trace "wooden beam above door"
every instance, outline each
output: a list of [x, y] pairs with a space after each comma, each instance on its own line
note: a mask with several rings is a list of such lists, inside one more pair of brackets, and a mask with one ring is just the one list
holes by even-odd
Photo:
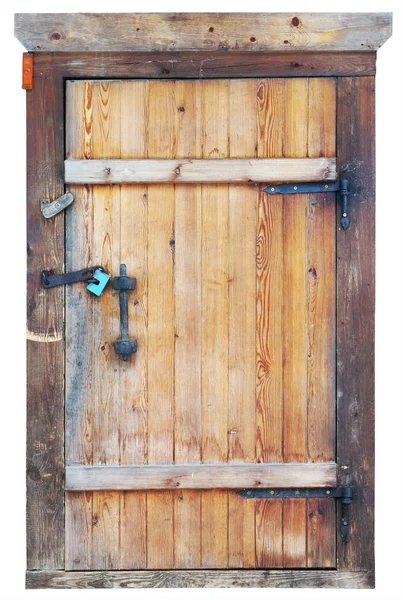
[[377, 50], [392, 35], [392, 13], [299, 13], [88, 13], [43, 14], [29, 13], [15, 15], [15, 35], [28, 51], [38, 52], [85, 51], [147, 51], [172, 50], [245, 51], [249, 52], [264, 51], [361, 51]]
[[124, 160], [65, 160], [65, 183], [98, 184], [125, 183], [202, 183], [237, 182], [242, 183], [265, 182], [284, 182], [328, 181], [336, 178], [336, 158], [279, 158], [275, 159], [156, 159]]
[[66, 466], [65, 489], [69, 491], [112, 490], [190, 489], [229, 489], [283, 487], [333, 487], [337, 484], [336, 463], [285, 463], [225, 464], [151, 465], [128, 465]]

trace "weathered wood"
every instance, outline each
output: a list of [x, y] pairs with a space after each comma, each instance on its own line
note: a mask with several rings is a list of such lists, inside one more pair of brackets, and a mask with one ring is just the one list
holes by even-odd
[[40, 271], [51, 269], [59, 273], [64, 271], [64, 215], [60, 214], [51, 220], [44, 219], [40, 210], [39, 198], [57, 198], [64, 192], [63, 169], [63, 132], [64, 124], [62, 79], [50, 77], [40, 81], [27, 95], [27, 250], [28, 254], [27, 295], [28, 308], [27, 319], [27, 534], [27, 563], [29, 569], [55, 569], [64, 567], [64, 504], [63, 481], [64, 442], [64, 296], [61, 288], [44, 291], [41, 286]]
[[[174, 458], [175, 463], [197, 463], [201, 461], [201, 339], [202, 333], [201, 310], [201, 289], [202, 190], [200, 185], [183, 185], [175, 187], [174, 260], [175, 331], [174, 337], [175, 351], [174, 385], [175, 389]], [[197, 490], [185, 490], [174, 494], [174, 568], [183, 568], [201, 565], [201, 492]], [[176, 135], [175, 156], [201, 157], [202, 152], [201, 103], [201, 81], [191, 82], [180, 80], [175, 82], [174, 88], [176, 112]]]
[[69, 13], [49, 14], [21, 13], [15, 15], [15, 35], [28, 51], [132, 51], [181, 50], [198, 50], [202, 49], [231, 51], [244, 49], [247, 53], [265, 50], [280, 51], [286, 50], [315, 51], [359, 51], [376, 50], [391, 36], [392, 13], [192, 13]]
[[180, 159], [172, 160], [65, 160], [65, 182], [73, 184], [151, 183], [184, 183], [255, 182], [286, 181], [290, 182], [321, 181], [332, 180], [336, 178], [335, 158], [246, 159], [234, 159], [202, 160]]
[[[228, 409], [229, 377], [228, 371], [229, 349], [229, 273], [229, 203], [228, 184], [202, 185], [202, 368], [202, 463], [225, 463], [228, 458]], [[229, 80], [220, 81], [203, 81], [202, 86], [202, 156], [210, 162], [214, 159], [223, 159], [229, 157]], [[228, 565], [228, 494], [226, 490], [210, 490], [202, 493], [201, 516], [202, 541], [201, 556], [201, 566], [207, 568], [222, 568]]]
[[51, 588], [56, 589], [81, 588], [155, 588], [232, 588], [236, 587], [253, 588], [325, 588], [366, 589], [375, 588], [374, 575], [373, 571], [355, 572], [338, 572], [331, 570], [278, 570], [274, 571], [264, 570], [189, 570], [185, 571], [173, 570], [171, 571], [128, 571], [98, 572], [30, 571], [26, 575], [26, 588], [33, 589]]
[[[120, 391], [120, 420], [119, 424], [120, 444], [120, 464], [145, 464], [147, 459], [147, 236], [147, 188], [144, 184], [131, 186], [121, 186], [121, 208], [120, 263], [127, 264], [127, 273], [136, 278], [136, 301], [133, 296], [128, 303], [128, 315], [129, 337], [137, 339], [137, 347], [136, 360], [119, 362]], [[120, 497], [120, 507], [119, 520], [120, 534], [119, 543], [120, 549], [119, 568], [124, 569], [133, 569], [146, 568], [147, 529], [146, 500], [146, 492], [121, 492]], [[127, 81], [121, 83], [120, 158], [135, 157], [144, 158], [146, 153], [148, 81]]]
[[112, 53], [78, 52], [47, 53], [41, 52], [35, 54], [35, 77], [39, 78], [56, 73], [68, 79], [79, 78], [107, 78], [120, 77], [124, 78], [165, 79], [190, 78], [195, 79], [256, 77], [361, 76], [374, 75], [376, 70], [376, 52], [369, 52], [287, 52], [267, 53], [259, 52], [249, 53], [235, 51], [231, 53], [219, 51], [163, 52], [116, 52]]
[[[228, 435], [228, 461], [232, 463], [255, 463], [256, 425], [256, 358], [255, 353], [256, 333], [256, 212], [258, 191], [255, 187], [238, 184], [229, 184], [229, 330], [228, 334], [229, 344]], [[257, 114], [256, 81], [251, 79], [229, 81], [229, 154], [231, 158], [255, 157], [257, 145]], [[228, 529], [229, 545], [228, 568], [255, 568], [255, 508], [254, 503], [241, 502], [241, 498], [235, 494], [228, 494]]]
[[[173, 185], [156, 185], [148, 187], [148, 364], [148, 380], [147, 384], [148, 402], [148, 464], [172, 463], [174, 459], [174, 301], [173, 287], [174, 283], [174, 229], [175, 191]], [[148, 113], [147, 156], [151, 158], [174, 158], [176, 134], [176, 111], [174, 89], [174, 82], [149, 81]], [[174, 568], [173, 493], [147, 493], [147, 568]]]
[[337, 460], [339, 464], [339, 480], [343, 485], [350, 484], [355, 487], [355, 499], [351, 508], [351, 532], [346, 544], [338, 538], [338, 569], [351, 571], [374, 568], [374, 343], [375, 277], [375, 116], [374, 77], [362, 79], [345, 78], [338, 82], [337, 151], [341, 175], [349, 178], [352, 192], [350, 207], [350, 227], [345, 233], [337, 225], [337, 400]]
[[247, 487], [263, 488], [268, 487], [328, 487], [336, 485], [336, 463], [322, 463], [224, 464], [146, 465], [115, 465], [84, 466], [78, 465], [66, 467], [66, 490], [92, 490], [103, 489], [108, 490], [173, 489], [177, 488], [186, 489], [207, 489], [228, 488], [239, 489]]

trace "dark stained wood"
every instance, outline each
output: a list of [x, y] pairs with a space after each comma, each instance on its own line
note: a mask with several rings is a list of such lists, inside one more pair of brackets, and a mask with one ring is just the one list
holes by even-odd
[[43, 77], [57, 71], [67, 78], [159, 78], [163, 79], [186, 78], [300, 77], [333, 76], [361, 76], [375, 74], [376, 52], [328, 52], [320, 53], [309, 52], [301, 53], [295, 52], [257, 53], [235, 52], [229, 53], [217, 51], [181, 52], [167, 52], [137, 52], [91, 52], [35, 53], [35, 77]]
[[[374, 563], [374, 510], [373, 506], [374, 472], [374, 370], [375, 218], [375, 122], [374, 77], [361, 78], [345, 78], [338, 81], [337, 128], [337, 152], [341, 176], [350, 179], [350, 226], [344, 233], [338, 225], [337, 238], [338, 261], [337, 273], [337, 460], [339, 465], [338, 474], [341, 484], [352, 484], [355, 489], [355, 498], [350, 510], [351, 528], [347, 544], [343, 544], [338, 534], [338, 569], [351, 571], [358, 570], [372, 570]], [[338, 210], [338, 221], [342, 213]]]
[[173, 570], [171, 571], [112, 571], [108, 572], [92, 571], [75, 572], [53, 571], [28, 571], [26, 575], [26, 587], [30, 589], [38, 589], [49, 588], [58, 589], [81, 588], [175, 588], [229, 588], [242, 587], [265, 588], [324, 588], [367, 589], [374, 588], [374, 572], [348, 572], [299, 570], [295, 571], [287, 570], [283, 571], [253, 570], [191, 570], [185, 571]]
[[58, 273], [64, 271], [64, 217], [62, 213], [50, 220], [44, 219], [40, 209], [40, 198], [54, 199], [64, 193], [63, 160], [64, 137], [63, 96], [63, 87], [61, 79], [48, 77], [37, 81], [33, 90], [27, 92], [27, 240], [28, 264], [27, 297], [28, 304], [27, 325], [27, 398], [27, 558], [28, 568], [43, 569], [63, 568], [64, 564], [64, 501], [63, 478], [64, 442], [64, 302], [63, 288], [43, 291], [39, 277], [42, 269], [53, 270]]

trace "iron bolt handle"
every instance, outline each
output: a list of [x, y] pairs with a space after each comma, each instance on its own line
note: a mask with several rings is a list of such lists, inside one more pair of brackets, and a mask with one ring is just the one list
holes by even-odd
[[126, 264], [120, 264], [120, 276], [114, 278], [113, 283], [114, 290], [119, 290], [120, 316], [121, 339], [120, 339], [113, 343], [114, 348], [117, 354], [121, 356], [124, 361], [127, 361], [131, 354], [137, 351], [137, 343], [136, 339], [129, 339], [128, 326], [128, 291], [135, 289], [136, 283], [136, 279], [131, 277], [126, 277]]

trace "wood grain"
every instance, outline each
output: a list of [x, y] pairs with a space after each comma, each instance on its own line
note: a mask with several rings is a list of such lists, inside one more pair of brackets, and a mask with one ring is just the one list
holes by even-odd
[[52, 588], [57, 589], [78, 588], [82, 589], [93, 588], [180, 588], [232, 588], [236, 587], [253, 588], [316, 588], [367, 589], [374, 588], [375, 584], [373, 571], [339, 572], [331, 570], [256, 570], [205, 570], [137, 571], [94, 572], [34, 571], [28, 571], [26, 575], [26, 587], [32, 589]]
[[[148, 233], [147, 226], [147, 187], [143, 185], [121, 186], [120, 263], [126, 264], [128, 275], [136, 277], [136, 291], [129, 296], [128, 311], [129, 337], [137, 339], [137, 353], [130, 362], [119, 361], [120, 393], [119, 424], [120, 454], [120, 464], [144, 464], [147, 460], [147, 410], [148, 406], [147, 391], [147, 279], [148, 275], [147, 244]], [[131, 82], [123, 81], [120, 85], [120, 152], [121, 158], [146, 156], [148, 82], [144, 81]], [[146, 493], [131, 493], [123, 492], [120, 496], [119, 525], [120, 529], [120, 548], [119, 567], [125, 569], [146, 568]]]
[[[255, 188], [230, 183], [229, 188], [229, 334], [228, 445], [228, 461], [232, 463], [255, 463], [256, 412], [255, 399], [255, 339], [256, 309], [255, 302], [256, 290], [255, 245], [257, 193]], [[254, 156], [257, 142], [256, 107], [256, 80], [229, 81], [229, 154], [230, 158]], [[249, 568], [255, 566], [255, 518], [254, 503], [242, 503], [240, 497], [229, 493], [228, 502], [229, 567]]]
[[[202, 219], [202, 191], [200, 185], [181, 185], [175, 187], [175, 218], [174, 231], [175, 253], [174, 276], [175, 320], [175, 373], [174, 377], [175, 396], [174, 451], [175, 463], [197, 463], [201, 461], [201, 430], [202, 426], [201, 411], [201, 341], [202, 337], [201, 306], [202, 294], [201, 271]], [[174, 567], [185, 568], [201, 565], [201, 492], [192, 490], [185, 490], [174, 495]], [[176, 140], [175, 155], [179, 157], [189, 156], [197, 159], [202, 154], [201, 133], [201, 85], [199, 81], [193, 82], [175, 81]]]
[[[93, 411], [92, 390], [93, 368], [93, 335], [94, 329], [92, 312], [94, 301], [90, 294], [84, 293], [80, 286], [66, 286], [66, 368], [65, 383], [66, 387], [65, 406], [65, 460], [67, 464], [91, 464], [93, 459]], [[66, 525], [65, 542], [65, 568], [76, 570], [91, 569], [93, 494], [88, 492], [65, 494]], [[66, 211], [66, 234], [65, 243], [67, 272], [92, 266], [93, 231], [93, 189], [88, 186], [72, 186], [70, 190], [75, 198], [75, 210]], [[73, 158], [92, 158], [92, 147], [93, 88], [89, 82], [67, 82], [66, 89], [67, 122], [69, 126], [66, 131], [66, 155]], [[82, 231], [83, 235], [77, 236], [77, 231]]]
[[35, 56], [35, 78], [47, 77], [56, 75], [68, 79], [114, 78], [133, 79], [210, 79], [239, 78], [363, 76], [374, 75], [376, 71], [376, 53], [372, 51], [352, 52], [299, 52], [295, 51], [281, 52], [257, 52], [251, 53], [236, 51], [230, 52], [216, 51], [192, 51], [172, 52], [163, 50], [159, 52], [37, 52]]
[[354, 197], [350, 207], [351, 224], [346, 233], [337, 225], [337, 312], [338, 316], [337, 339], [337, 457], [340, 467], [340, 480], [343, 485], [353, 484], [357, 492], [352, 507], [352, 524], [351, 534], [347, 544], [338, 538], [338, 569], [346, 570], [374, 569], [374, 344], [375, 278], [375, 81], [373, 77], [362, 79], [345, 78], [338, 82], [338, 131], [337, 148], [342, 176], [349, 176]]
[[[148, 390], [148, 464], [172, 463], [174, 459], [174, 436], [173, 432], [174, 402], [174, 305], [173, 287], [174, 267], [174, 218], [175, 198], [173, 185], [157, 185], [148, 187]], [[149, 158], [173, 158], [175, 150], [175, 106], [174, 83], [155, 82], [149, 81], [147, 154]], [[147, 568], [173, 568], [173, 496], [170, 491], [163, 494], [149, 493], [147, 499]]]
[[[229, 222], [228, 213], [228, 185], [224, 184], [203, 186], [202, 197], [202, 463], [222, 463], [228, 460], [228, 374], [229, 348], [228, 338], [229, 326], [228, 301]], [[229, 147], [229, 81], [203, 81], [202, 86], [202, 157], [211, 159], [228, 157]], [[207, 491], [202, 494], [201, 520], [202, 540], [201, 554], [202, 566], [219, 568], [226, 567], [228, 562], [228, 491]]]
[[262, 50], [283, 51], [359, 51], [376, 50], [392, 35], [392, 13], [187, 13], [75, 13], [46, 14], [20, 13], [15, 15], [15, 35], [28, 51], [124, 51], [197, 50], [211, 50], [256, 52]]
[[139, 465], [124, 465], [118, 466], [108, 465], [80, 466], [66, 466], [66, 490], [79, 490], [104, 489], [108, 490], [121, 489], [127, 490], [154, 489], [203, 489], [228, 488], [239, 489], [247, 487], [261, 488], [270, 487], [333, 487], [336, 483], [336, 463], [275, 463], [271, 464], [259, 463], [254, 464], [222, 463], [218, 462], [213, 464]]
[[178, 160], [65, 160], [65, 179], [66, 183], [101, 184], [124, 183], [154, 183], [159, 182], [170, 183], [200, 183], [239, 182], [243, 183], [277, 181], [299, 182], [306, 181], [320, 181], [336, 179], [336, 162], [334, 158], [326, 158], [250, 159], [193, 160], [185, 158]]
[[[40, 281], [40, 271], [53, 269], [57, 273], [64, 272], [64, 215], [60, 214], [50, 221], [43, 219], [38, 199], [43, 198], [55, 199], [64, 193], [63, 172], [63, 131], [64, 125], [62, 81], [53, 76], [42, 79], [27, 95], [27, 374], [27, 567], [33, 569], [58, 569], [64, 567], [64, 496], [63, 487], [64, 441], [64, 298], [62, 288], [51, 289], [45, 294]], [[47, 172], [47, 177], [39, 177], [38, 173]]]

